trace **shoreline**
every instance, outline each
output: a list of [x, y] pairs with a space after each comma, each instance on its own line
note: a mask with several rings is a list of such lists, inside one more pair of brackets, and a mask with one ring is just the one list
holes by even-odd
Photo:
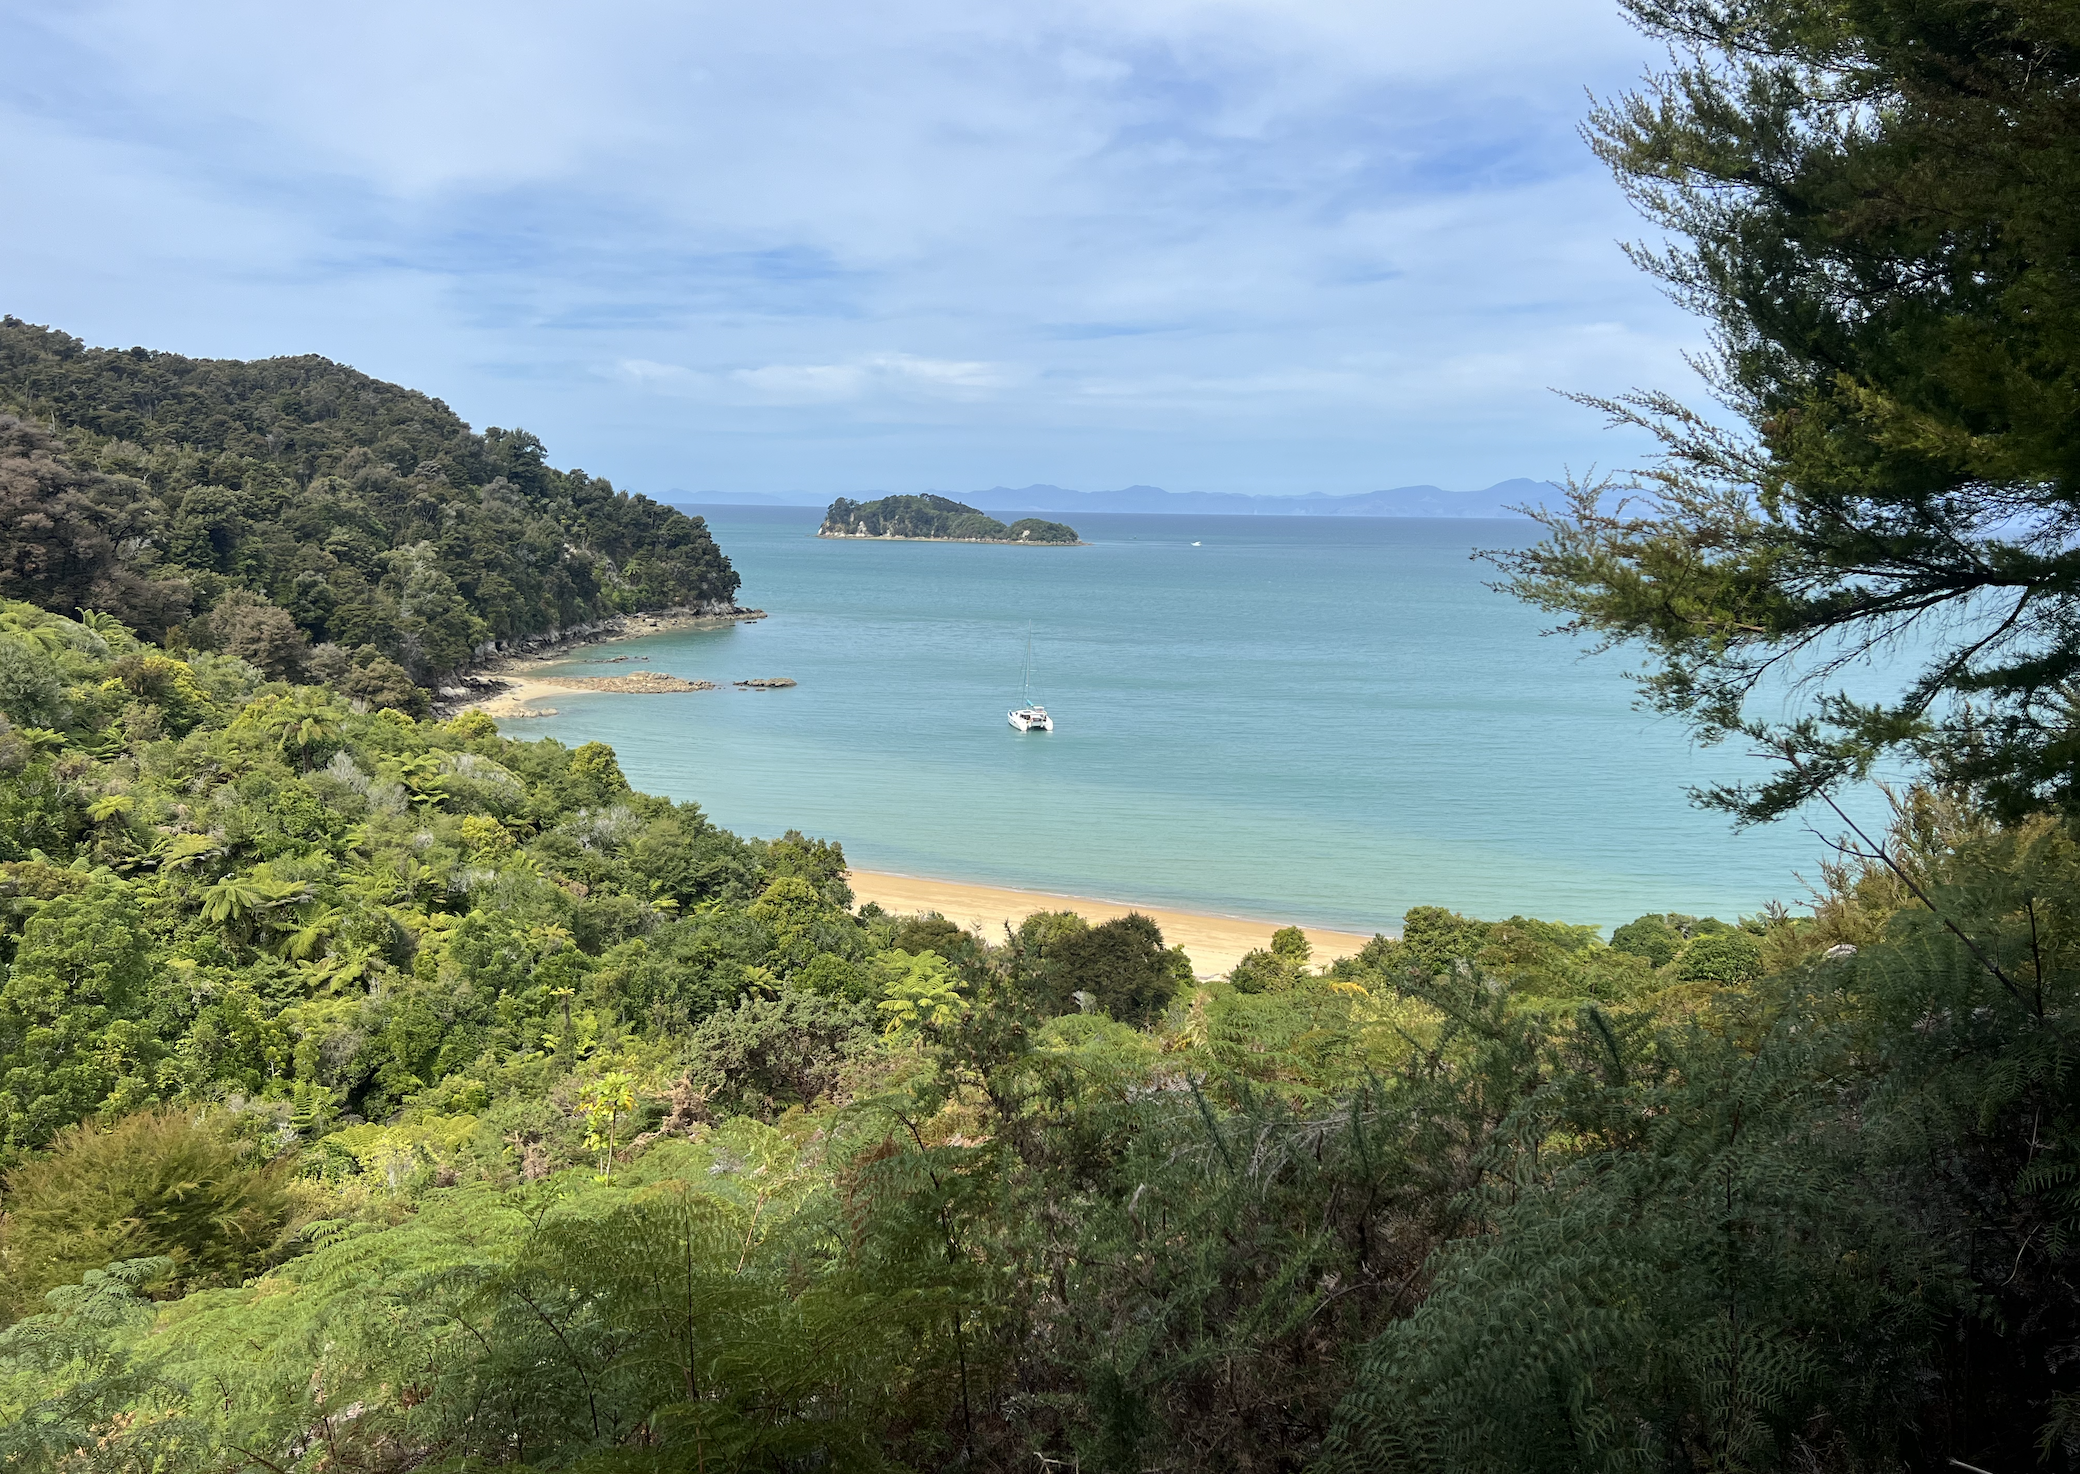
[[[934, 911], [965, 928], [980, 927], [994, 942], [1007, 922], [1014, 928], [1034, 911], [1071, 910], [1096, 924], [1137, 912], [1158, 922], [1166, 945], [1183, 946], [1201, 978], [1228, 972], [1250, 949], [1268, 948], [1272, 933], [1285, 923], [1119, 902], [1095, 897], [1053, 893], [852, 869], [845, 876], [859, 905], [871, 901], [898, 915]], [[1317, 965], [1355, 954], [1372, 940], [1371, 936], [1329, 928], [1303, 926]]]
[[[933, 911], [966, 928], [979, 927], [993, 938], [1037, 911], [1072, 910], [1095, 924], [1136, 913], [1151, 917], [1162, 930], [1166, 945], [1183, 947], [1201, 979], [1227, 973], [1249, 950], [1268, 948], [1273, 931], [1291, 923], [1112, 900], [1106, 898], [854, 869], [846, 874], [858, 904], [873, 902], [898, 915]], [[465, 688], [443, 688], [437, 710], [443, 717], [474, 709], [499, 722], [556, 716], [559, 709], [546, 703], [561, 695], [637, 695], [645, 692], [604, 690], [586, 683], [594, 678], [540, 674], [579, 649], [683, 629], [722, 626], [766, 617], [763, 610], [739, 610], [722, 615], [677, 610], [628, 616], [487, 660], [465, 677]], [[1373, 936], [1327, 927], [1300, 925], [1314, 951], [1310, 962], [1318, 966], [1357, 953]], [[897, 538], [906, 541], [985, 541], [989, 540]]]
[[475, 665], [453, 685], [440, 687], [433, 705], [436, 717], [449, 717], [474, 709], [498, 721], [557, 715], [555, 708], [535, 709], [528, 705], [559, 693], [616, 694], [656, 694], [648, 692], [614, 691], [578, 684], [582, 678], [543, 677], [537, 673], [580, 649], [682, 630], [724, 626], [767, 618], [766, 611], [738, 608], [722, 614], [690, 609], [653, 611], [626, 615], [552, 637], [537, 637], [511, 652], [498, 652]]

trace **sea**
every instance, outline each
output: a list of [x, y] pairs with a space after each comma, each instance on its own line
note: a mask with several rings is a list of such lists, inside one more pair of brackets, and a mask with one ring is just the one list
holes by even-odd
[[[1744, 830], [1692, 802], [1690, 790], [1761, 772], [1759, 759], [1730, 746], [1698, 748], [1683, 725], [1638, 709], [1625, 653], [1589, 654], [1577, 639], [1541, 633], [1552, 619], [1489, 586], [1497, 575], [1475, 552], [1529, 544], [1540, 530], [1530, 521], [1321, 517], [1090, 515], [1076, 519], [1084, 547], [817, 539], [813, 508], [697, 508], [743, 578], [740, 600], [766, 619], [582, 648], [556, 668], [574, 676], [649, 670], [720, 683], [717, 690], [679, 694], [559, 693], [554, 716], [504, 723], [508, 735], [610, 742], [635, 787], [692, 801], [737, 833], [771, 837], [793, 828], [841, 843], [854, 867], [1314, 926], [1392, 932], [1412, 905], [1613, 926], [1652, 910], [1733, 917], [1807, 899], [1839, 824], [1792, 821]], [[1057, 719], [1053, 733], [1019, 734], [1005, 719], [1019, 699], [1030, 646], [1030, 691]], [[737, 689], [732, 681], [780, 677], [798, 682], [786, 690]], [[1882, 820], [1882, 800], [1867, 791], [1852, 801]]]

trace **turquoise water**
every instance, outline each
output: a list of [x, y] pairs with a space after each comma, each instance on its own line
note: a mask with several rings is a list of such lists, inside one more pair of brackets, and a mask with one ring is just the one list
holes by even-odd
[[[1743, 833], [1689, 803], [1685, 789], [1744, 769], [1739, 753], [1693, 749], [1681, 727], [1634, 711], [1622, 657], [1584, 658], [1567, 640], [1540, 637], [1541, 616], [1488, 588], [1469, 550], [1531, 539], [1528, 522], [1097, 515], [1078, 521], [1086, 548], [816, 540], [813, 510], [721, 508], [704, 511], [766, 621], [594, 647], [566, 665], [571, 675], [654, 669], [693, 679], [795, 678], [797, 689], [636, 696], [560, 693], [555, 717], [506, 724], [510, 734], [611, 742], [636, 787], [696, 801], [728, 828], [769, 837], [791, 826], [842, 842], [852, 864], [865, 868], [1341, 927], [1390, 928], [1415, 903], [1612, 925], [1651, 909], [1735, 915], [1806, 894], [1794, 871], [1816, 876], [1821, 841], [1796, 825]], [[1029, 624], [1034, 637], [1035, 692], [1059, 721], [1051, 736], [1010, 729]], [[607, 654], [649, 657], [633, 667], [589, 664]]]

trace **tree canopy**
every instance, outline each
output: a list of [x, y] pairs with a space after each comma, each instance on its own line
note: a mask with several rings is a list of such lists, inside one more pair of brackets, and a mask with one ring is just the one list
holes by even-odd
[[1723, 920], [1658, 911], [1616, 930], [1420, 907], [1357, 956], [1314, 966], [1304, 932], [1280, 928], [1224, 978], [1200, 979], [1149, 918], [1036, 913], [1002, 939], [852, 903], [840, 848], [796, 833], [749, 841], [629, 785], [609, 747], [506, 739], [479, 713], [432, 722], [275, 679], [230, 653], [171, 655], [121, 627], [1, 603], [0, 852], [0, 1466], [40, 1469], [1007, 1469], [1047, 1462], [1095, 1471], [1749, 1469], [2073, 1468], [2080, 1094], [2068, 1036], [2080, 981], [2080, 844], [2056, 819], [2003, 827], [1954, 797], [1920, 795], [1891, 842], [1897, 865], [1842, 866], [1812, 913]]
[[[2080, 672], [2080, 12], [2061, 0], [1863, 0], [1821, 7], [1794, 0], [1625, 0], [1639, 27], [1671, 48], [1671, 63], [1636, 93], [1600, 105], [1587, 126], [1592, 145], [1671, 244], [1635, 249], [1635, 259], [1711, 325], [1714, 347], [1703, 365], [1732, 418], [1706, 416], [1657, 391], [1600, 402], [1616, 419], [1653, 430], [1666, 454], [1638, 479], [1639, 501], [1613, 508], [1610, 486], [1581, 486], [1535, 549], [1501, 557], [1516, 591], [1588, 632], [1648, 649], [1647, 696], [1713, 738], [1746, 733], [1786, 759], [1779, 779], [1713, 795], [1747, 818], [1772, 818], [1902, 747], [1931, 762], [1939, 779], [1977, 784], [2006, 813], [2080, 804], [2080, 754], [2072, 705]], [[1894, 697], [1858, 702], [1833, 687], [1837, 671], [1871, 649], [1894, 649], [1919, 667]], [[1774, 722], [1749, 698], [1794, 666], [1808, 682], [1809, 707], [1789, 722]]]
[[331, 683], [431, 682], [466, 665], [478, 651], [638, 610], [689, 606], [726, 612], [740, 581], [701, 521], [578, 470], [554, 470], [534, 435], [493, 427], [478, 435], [441, 402], [312, 355], [241, 363], [144, 350], [90, 349], [66, 334], [10, 318], [0, 320], [0, 427], [0, 594], [69, 615], [83, 608], [109, 612], [157, 637], [236, 653], [278, 676], [316, 675]]

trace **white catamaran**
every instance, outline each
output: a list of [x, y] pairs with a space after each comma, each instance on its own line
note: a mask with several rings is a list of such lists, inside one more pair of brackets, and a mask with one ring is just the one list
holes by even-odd
[[1032, 646], [1032, 633], [1030, 627], [1022, 675], [1022, 688], [1021, 705], [1006, 714], [1010, 725], [1021, 732], [1040, 731], [1053, 732], [1054, 722], [1042, 705], [1032, 700], [1030, 689]]

